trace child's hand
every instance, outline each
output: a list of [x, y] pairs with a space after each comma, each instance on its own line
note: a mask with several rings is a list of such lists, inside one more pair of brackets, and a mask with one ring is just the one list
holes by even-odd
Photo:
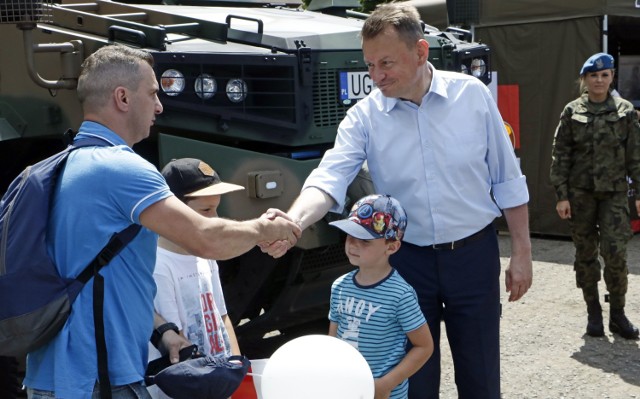
[[394, 387], [390, 387], [385, 383], [384, 379], [379, 378], [375, 378], [377, 379], [374, 379], [375, 393], [374, 399], [388, 399]]
[[179, 354], [180, 350], [188, 347], [192, 345], [192, 343], [184, 337], [181, 333], [179, 334], [171, 330], [164, 332], [161, 338], [161, 353], [169, 353], [171, 363], [174, 364], [179, 362]]

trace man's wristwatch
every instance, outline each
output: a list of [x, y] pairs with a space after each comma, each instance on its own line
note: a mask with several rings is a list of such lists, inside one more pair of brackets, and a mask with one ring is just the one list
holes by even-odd
[[158, 348], [162, 337], [165, 332], [172, 330], [178, 334], [179, 334], [179, 330], [177, 325], [171, 322], [166, 323], [161, 325], [154, 329], [152, 334], [150, 340], [154, 347]]

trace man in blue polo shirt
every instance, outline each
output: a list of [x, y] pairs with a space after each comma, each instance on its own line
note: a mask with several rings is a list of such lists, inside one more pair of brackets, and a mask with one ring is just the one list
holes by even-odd
[[[281, 218], [271, 221], [264, 218], [241, 222], [203, 217], [184, 204], [171, 193], [164, 179], [154, 166], [133, 152], [131, 147], [148, 136], [156, 115], [163, 111], [157, 95], [158, 85], [152, 66], [154, 60], [148, 52], [117, 45], [103, 47], [85, 60], [78, 84], [78, 96], [84, 112], [84, 120], [75, 139], [98, 137], [109, 145], [81, 148], [70, 154], [55, 191], [48, 231], [49, 250], [62, 276], [74, 277], [88, 264], [113, 234], [133, 223], [141, 224], [143, 228], [133, 241], [99, 273], [104, 276], [104, 323], [112, 398], [149, 398], [143, 382], [148, 356], [147, 343], [155, 326], [161, 333], [162, 342], [174, 359], [179, 347], [190, 344], [161, 325], [163, 320], [153, 314], [153, 300], [156, 290], [152, 274], [154, 267], [158, 233], [198, 256], [215, 259], [227, 259], [244, 253], [262, 241], [286, 240], [294, 245], [301, 230], [294, 224]], [[30, 399], [54, 397], [86, 399], [100, 397], [92, 302], [93, 278], [80, 294], [63, 329], [50, 343], [28, 355], [25, 383]]]

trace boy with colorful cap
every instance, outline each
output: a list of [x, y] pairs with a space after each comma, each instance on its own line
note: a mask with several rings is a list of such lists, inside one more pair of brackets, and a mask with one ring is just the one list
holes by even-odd
[[[228, 317], [216, 261], [191, 255], [185, 249], [161, 236], [158, 241], [156, 267], [153, 275], [157, 286], [157, 291], [154, 301], [155, 310], [168, 322], [172, 322], [187, 339], [198, 346], [198, 351], [205, 355], [211, 354], [223, 356], [238, 355], [240, 351], [231, 321]], [[173, 194], [198, 213], [206, 217], [217, 217], [217, 209], [221, 200], [221, 195], [245, 189], [239, 185], [223, 182], [217, 173], [206, 163], [198, 159], [183, 158], [170, 161], [161, 172]], [[154, 398], [168, 398], [158, 387], [153, 386], [148, 389]], [[150, 360], [160, 357], [160, 353], [150, 345]]]
[[[375, 398], [408, 398], [408, 378], [424, 365], [433, 352], [433, 342], [430, 331], [418, 303], [415, 291], [389, 264], [389, 256], [398, 251], [407, 223], [406, 213], [398, 201], [390, 196], [373, 194], [365, 197], [356, 202], [347, 218], [329, 223], [347, 233], [345, 252], [350, 261], [357, 269], [338, 278], [332, 285], [329, 318], [330, 322], [329, 335], [337, 337], [349, 343], [359, 350], [368, 363], [375, 379]], [[407, 338], [412, 347], [406, 352]]]

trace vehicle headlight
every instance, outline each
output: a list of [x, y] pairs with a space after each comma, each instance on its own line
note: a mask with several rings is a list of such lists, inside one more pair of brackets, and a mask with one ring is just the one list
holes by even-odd
[[176, 96], [181, 93], [182, 93], [185, 87], [185, 80], [184, 76], [180, 71], [173, 69], [168, 69], [162, 73], [161, 78], [161, 85], [162, 91], [166, 93], [169, 96]]
[[198, 97], [202, 99], [209, 99], [213, 97], [216, 93], [217, 89], [217, 84], [214, 78], [210, 75], [205, 73], [198, 76], [195, 82], [194, 86], [195, 92]]
[[247, 86], [245, 82], [241, 79], [232, 79], [227, 83], [226, 88], [226, 93], [229, 100], [235, 103], [238, 103], [245, 100], [247, 96]]
[[486, 71], [486, 65], [485, 61], [480, 58], [474, 58], [471, 63], [471, 72], [474, 77], [479, 78], [485, 75]]

